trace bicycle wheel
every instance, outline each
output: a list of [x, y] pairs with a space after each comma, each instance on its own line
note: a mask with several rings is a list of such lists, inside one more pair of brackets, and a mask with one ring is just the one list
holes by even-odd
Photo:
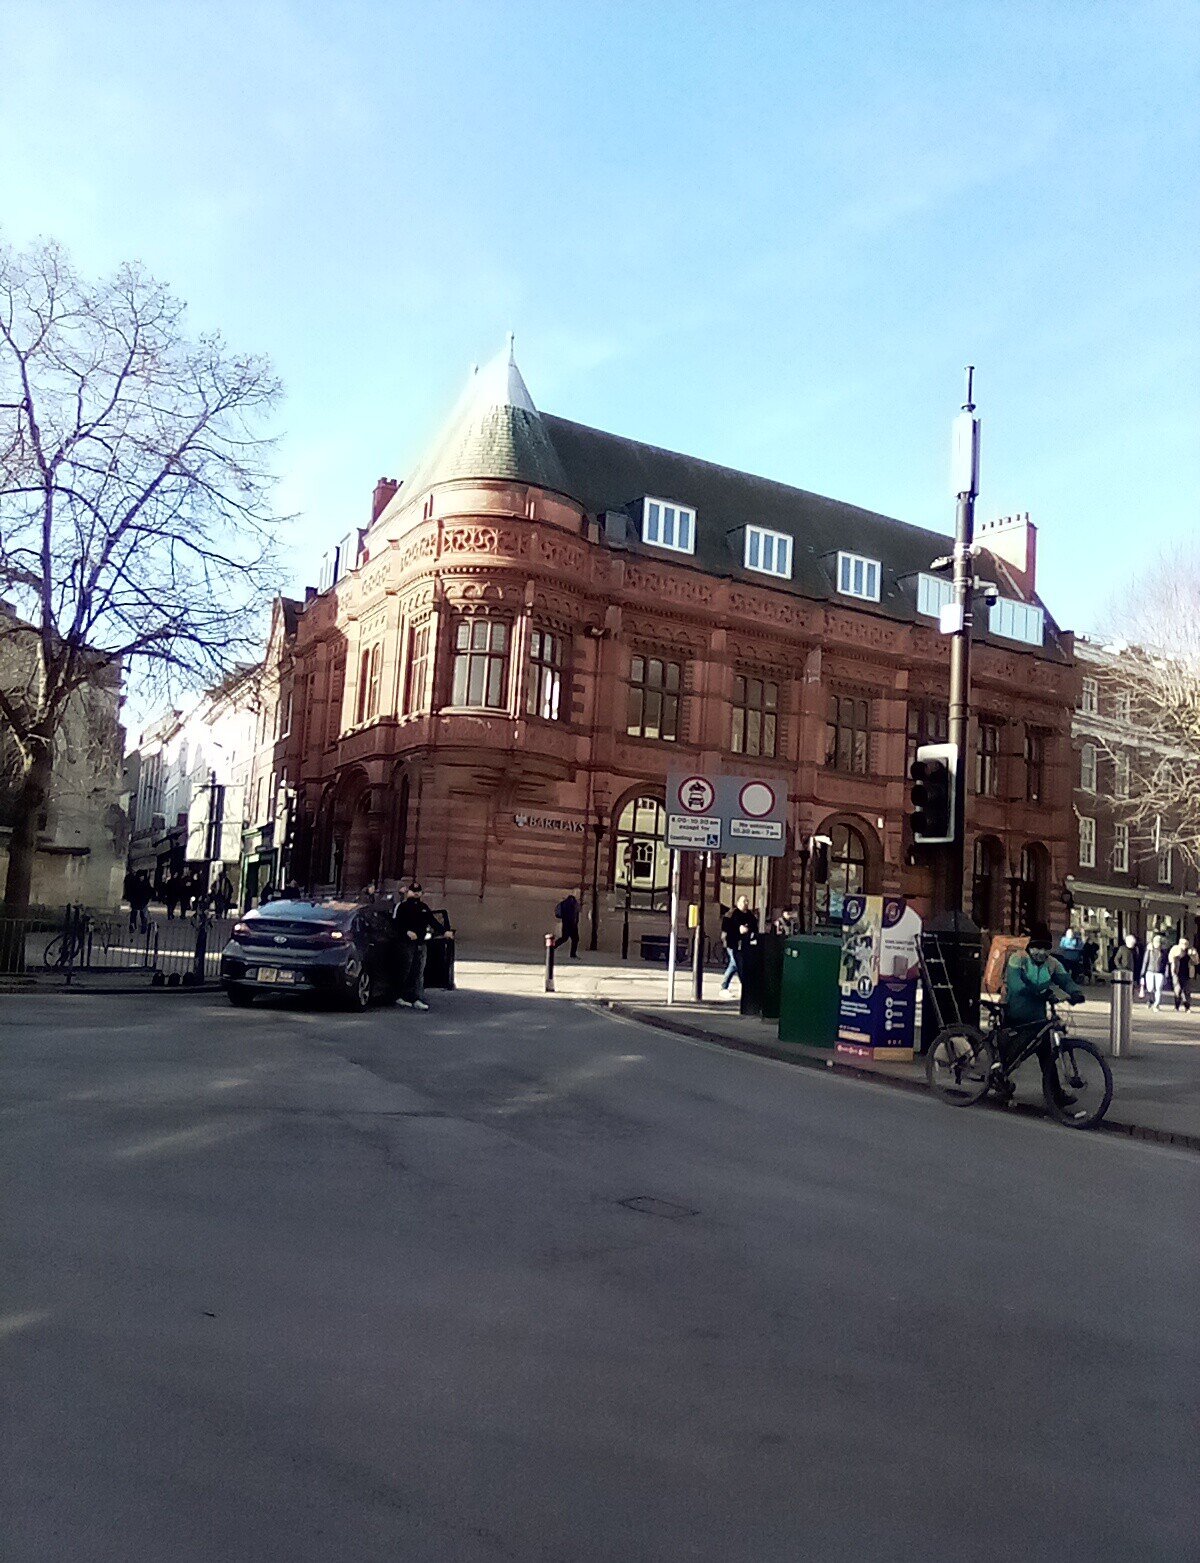
[[1107, 1062], [1097, 1047], [1091, 1042], [1060, 1033], [1054, 1059], [1052, 1078], [1043, 1080], [1043, 1092], [1048, 1111], [1063, 1124], [1075, 1128], [1090, 1128], [1102, 1120], [1111, 1102], [1113, 1091], [1113, 1078]]
[[65, 937], [62, 933], [49, 940], [44, 950], [43, 959], [45, 967], [49, 969], [54, 969], [69, 963], [68, 949], [65, 943]]
[[981, 1099], [988, 1090], [994, 1055], [991, 1042], [979, 1029], [968, 1024], [956, 1024], [942, 1030], [931, 1045], [926, 1060], [927, 1079], [931, 1091], [946, 1103], [956, 1106], [967, 1106]]

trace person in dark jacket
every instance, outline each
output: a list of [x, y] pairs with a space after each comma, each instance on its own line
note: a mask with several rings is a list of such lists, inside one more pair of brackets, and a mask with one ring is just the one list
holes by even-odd
[[576, 897], [571, 892], [555, 906], [555, 916], [562, 924], [562, 933], [553, 945], [556, 950], [565, 943], [570, 943], [569, 956], [573, 959], [578, 957], [580, 905]]
[[[1005, 970], [1004, 1026], [999, 1041], [1005, 1057], [1011, 1058], [1046, 1024], [1050, 1002], [1055, 998], [1066, 998], [1072, 1005], [1084, 1002], [1086, 997], [1061, 962], [1051, 954], [1051, 937], [1045, 925], [1035, 924], [1029, 936], [1027, 949], [1012, 952]], [[1037, 1054], [1047, 1089], [1064, 1107], [1075, 1100], [1063, 1093], [1056, 1074], [1049, 1036], [1038, 1044]], [[1011, 1096], [1015, 1090], [1011, 1081], [996, 1081], [997, 1094]]]
[[759, 931], [758, 917], [745, 895], [739, 895], [733, 909], [722, 919], [721, 928], [722, 940], [728, 952], [728, 962], [720, 989], [721, 994], [728, 993], [733, 976], [738, 975], [740, 982], [742, 973], [742, 953], [745, 942]]
[[148, 926], [147, 909], [151, 896], [151, 887], [148, 876], [144, 870], [135, 874], [130, 873], [125, 876], [125, 898], [130, 906], [129, 923], [129, 930], [145, 932]]
[[422, 887], [415, 881], [409, 884], [402, 899], [397, 902], [393, 914], [398, 943], [400, 1004], [423, 1011], [429, 1008], [424, 998], [424, 981], [428, 941], [440, 930], [432, 912], [422, 898]]

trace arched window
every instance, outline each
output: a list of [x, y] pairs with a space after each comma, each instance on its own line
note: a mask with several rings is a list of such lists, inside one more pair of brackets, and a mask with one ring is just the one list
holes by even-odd
[[852, 827], [839, 823], [832, 826], [829, 856], [829, 878], [825, 886], [818, 886], [818, 912], [827, 922], [840, 923], [845, 896], [866, 893], [867, 846], [864, 837]]
[[616, 832], [613, 883], [616, 892], [628, 898], [630, 906], [653, 910], [666, 909], [669, 897], [669, 853], [665, 843], [665, 806], [657, 798], [647, 796], [629, 800], [620, 812]]
[[973, 857], [973, 881], [972, 918], [981, 929], [1000, 930], [1003, 913], [1002, 891], [1004, 872], [1004, 856], [1002, 843], [995, 837], [982, 836], [976, 839]]
[[730, 855], [721, 856], [718, 893], [720, 904], [726, 908], [732, 908], [739, 896], [744, 895], [762, 920], [768, 912], [771, 859], [760, 855]]

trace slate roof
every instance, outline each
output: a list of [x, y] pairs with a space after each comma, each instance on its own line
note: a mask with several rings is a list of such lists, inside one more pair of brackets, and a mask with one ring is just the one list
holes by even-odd
[[[472, 377], [446, 424], [374, 525], [380, 525], [438, 484], [471, 479], [509, 480], [542, 487], [578, 501], [590, 515], [622, 510], [628, 518], [628, 550], [669, 560], [675, 568], [691, 569], [927, 626], [934, 621], [917, 613], [917, 577], [937, 557], [952, 551], [952, 537], [807, 491], [537, 411], [516, 363], [511, 338], [506, 349]], [[695, 511], [695, 552], [690, 555], [641, 542], [641, 500], [647, 496], [684, 505]], [[754, 523], [794, 539], [791, 580], [744, 569], [744, 527]], [[848, 597], [836, 591], [837, 554], [843, 550], [881, 562], [881, 599], [876, 603]], [[976, 617], [976, 636], [1010, 649], [1036, 653], [1038, 649], [988, 632], [982, 603]], [[1042, 655], [1069, 661], [1049, 613]], [[976, 565], [981, 579], [996, 581], [996, 573], [985, 556]], [[1001, 581], [1002, 596], [1012, 591]]]
[[[928, 626], [934, 621], [916, 611], [917, 577], [936, 558], [952, 551], [953, 537], [784, 484], [596, 429], [544, 413], [540, 418], [565, 468], [570, 493], [592, 515], [621, 510], [631, 519], [627, 531], [630, 552], [671, 560], [672, 565], [772, 588]], [[642, 543], [640, 534], [641, 500], [648, 496], [679, 503], [695, 510], [695, 552], [691, 555]], [[744, 568], [744, 527], [754, 523], [794, 539], [791, 581]], [[882, 563], [881, 601], [877, 604], [845, 596], [836, 591], [837, 552], [853, 552]], [[1037, 651], [1022, 643], [988, 634], [983, 606], [976, 616], [976, 636], [1014, 650]], [[1066, 661], [1055, 624], [1047, 612], [1044, 654]], [[994, 582], [997, 574], [985, 557], [976, 566], [980, 578]], [[1001, 582], [1002, 596], [1012, 594]]]
[[507, 348], [490, 363], [474, 372], [449, 419], [379, 519], [397, 512], [408, 500], [439, 484], [469, 479], [496, 479], [523, 482], [568, 495], [567, 477], [514, 359], [511, 337]]

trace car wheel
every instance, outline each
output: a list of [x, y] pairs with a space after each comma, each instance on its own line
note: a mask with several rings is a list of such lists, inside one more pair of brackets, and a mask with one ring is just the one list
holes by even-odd
[[254, 995], [243, 989], [231, 987], [227, 989], [229, 1001], [234, 1007], [249, 1007], [253, 1002]]
[[350, 1003], [352, 1008], [359, 1011], [367, 1010], [372, 1000], [373, 994], [373, 987], [370, 973], [364, 968], [359, 973], [350, 992]]

